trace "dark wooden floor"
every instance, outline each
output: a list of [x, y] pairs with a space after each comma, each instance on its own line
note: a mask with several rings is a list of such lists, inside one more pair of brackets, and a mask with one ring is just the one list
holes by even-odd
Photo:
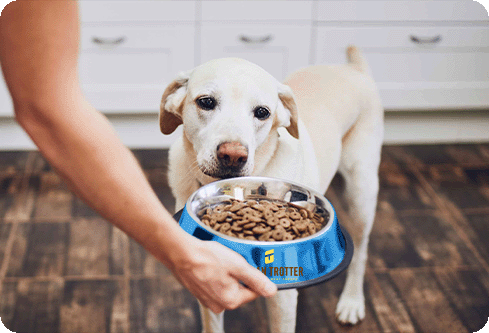
[[[408, 146], [388, 146], [384, 149], [381, 170], [381, 187], [376, 222], [372, 232], [365, 286], [366, 296], [366, 318], [359, 326], [341, 328], [334, 319], [334, 310], [345, 278], [344, 274], [331, 282], [300, 291], [297, 332], [475, 332], [487, 322], [489, 314], [489, 144], [482, 145]], [[175, 281], [166, 269], [134, 242], [107, 223], [68, 191], [65, 185], [36, 152], [1, 152], [0, 160], [0, 317], [6, 327], [16, 332], [77, 332], [196, 332], [200, 330], [198, 307], [195, 299]], [[225, 325], [228, 332], [267, 332], [267, 317], [263, 300], [258, 300], [226, 314]], [[171, 208], [173, 203], [166, 181], [167, 156], [165, 151], [147, 150], [135, 152], [157, 193], [166, 206]], [[327, 195], [337, 210], [341, 223], [348, 225], [344, 204], [341, 200], [341, 181], [338, 177]]]

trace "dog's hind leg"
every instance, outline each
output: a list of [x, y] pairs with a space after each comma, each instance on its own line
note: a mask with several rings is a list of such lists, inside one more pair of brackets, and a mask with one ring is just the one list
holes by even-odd
[[272, 333], [291, 332], [295, 332], [296, 320], [296, 312], [298, 293], [296, 289], [279, 291], [276, 295], [266, 300], [267, 309], [269, 318], [270, 332]]
[[344, 143], [339, 170], [345, 180], [345, 193], [351, 225], [348, 229], [352, 236], [354, 244], [354, 254], [348, 270], [345, 285], [336, 309], [336, 315], [339, 322], [346, 324], [354, 324], [363, 319], [365, 315], [364, 294], [363, 288], [365, 268], [366, 267], [369, 236], [373, 225], [377, 203], [377, 198], [379, 186], [378, 169], [380, 161], [380, 154], [382, 139], [382, 127], [378, 126], [373, 132], [371, 126], [368, 131], [364, 131], [359, 128], [355, 128], [348, 139]]
[[199, 306], [200, 310], [202, 326], [202, 333], [224, 333], [224, 312], [216, 314], [209, 309], [204, 306], [199, 302]]

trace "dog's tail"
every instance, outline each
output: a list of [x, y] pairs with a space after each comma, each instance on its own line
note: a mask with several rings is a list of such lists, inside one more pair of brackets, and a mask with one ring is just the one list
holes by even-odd
[[370, 73], [370, 69], [368, 65], [368, 64], [363, 56], [361, 51], [355, 46], [354, 45], [350, 45], [347, 49], [347, 56], [348, 64], [357, 70], [364, 73]]

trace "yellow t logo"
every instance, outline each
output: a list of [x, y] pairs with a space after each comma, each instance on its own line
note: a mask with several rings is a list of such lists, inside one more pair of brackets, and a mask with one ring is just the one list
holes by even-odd
[[273, 252], [274, 254], [274, 249], [272, 249], [265, 252], [265, 264], [268, 264], [273, 262], [274, 261], [274, 257]]

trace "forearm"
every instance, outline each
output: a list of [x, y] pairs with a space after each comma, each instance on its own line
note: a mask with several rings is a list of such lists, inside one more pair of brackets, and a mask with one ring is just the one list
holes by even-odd
[[[156, 249], [150, 249], [157, 244], [168, 244], [168, 251], [182, 244], [183, 233], [157, 198], [132, 153], [121, 143], [108, 120], [85, 101], [81, 94], [74, 92], [70, 95], [76, 97], [65, 104], [51, 104], [48, 112], [32, 105], [22, 106], [16, 111], [18, 120], [49, 162], [69, 184], [74, 192], [109, 221], [124, 231], [154, 254]], [[159, 260], [167, 261], [162, 255], [165, 249], [158, 249]], [[63, 118], [54, 116], [59, 112], [64, 114]]]

